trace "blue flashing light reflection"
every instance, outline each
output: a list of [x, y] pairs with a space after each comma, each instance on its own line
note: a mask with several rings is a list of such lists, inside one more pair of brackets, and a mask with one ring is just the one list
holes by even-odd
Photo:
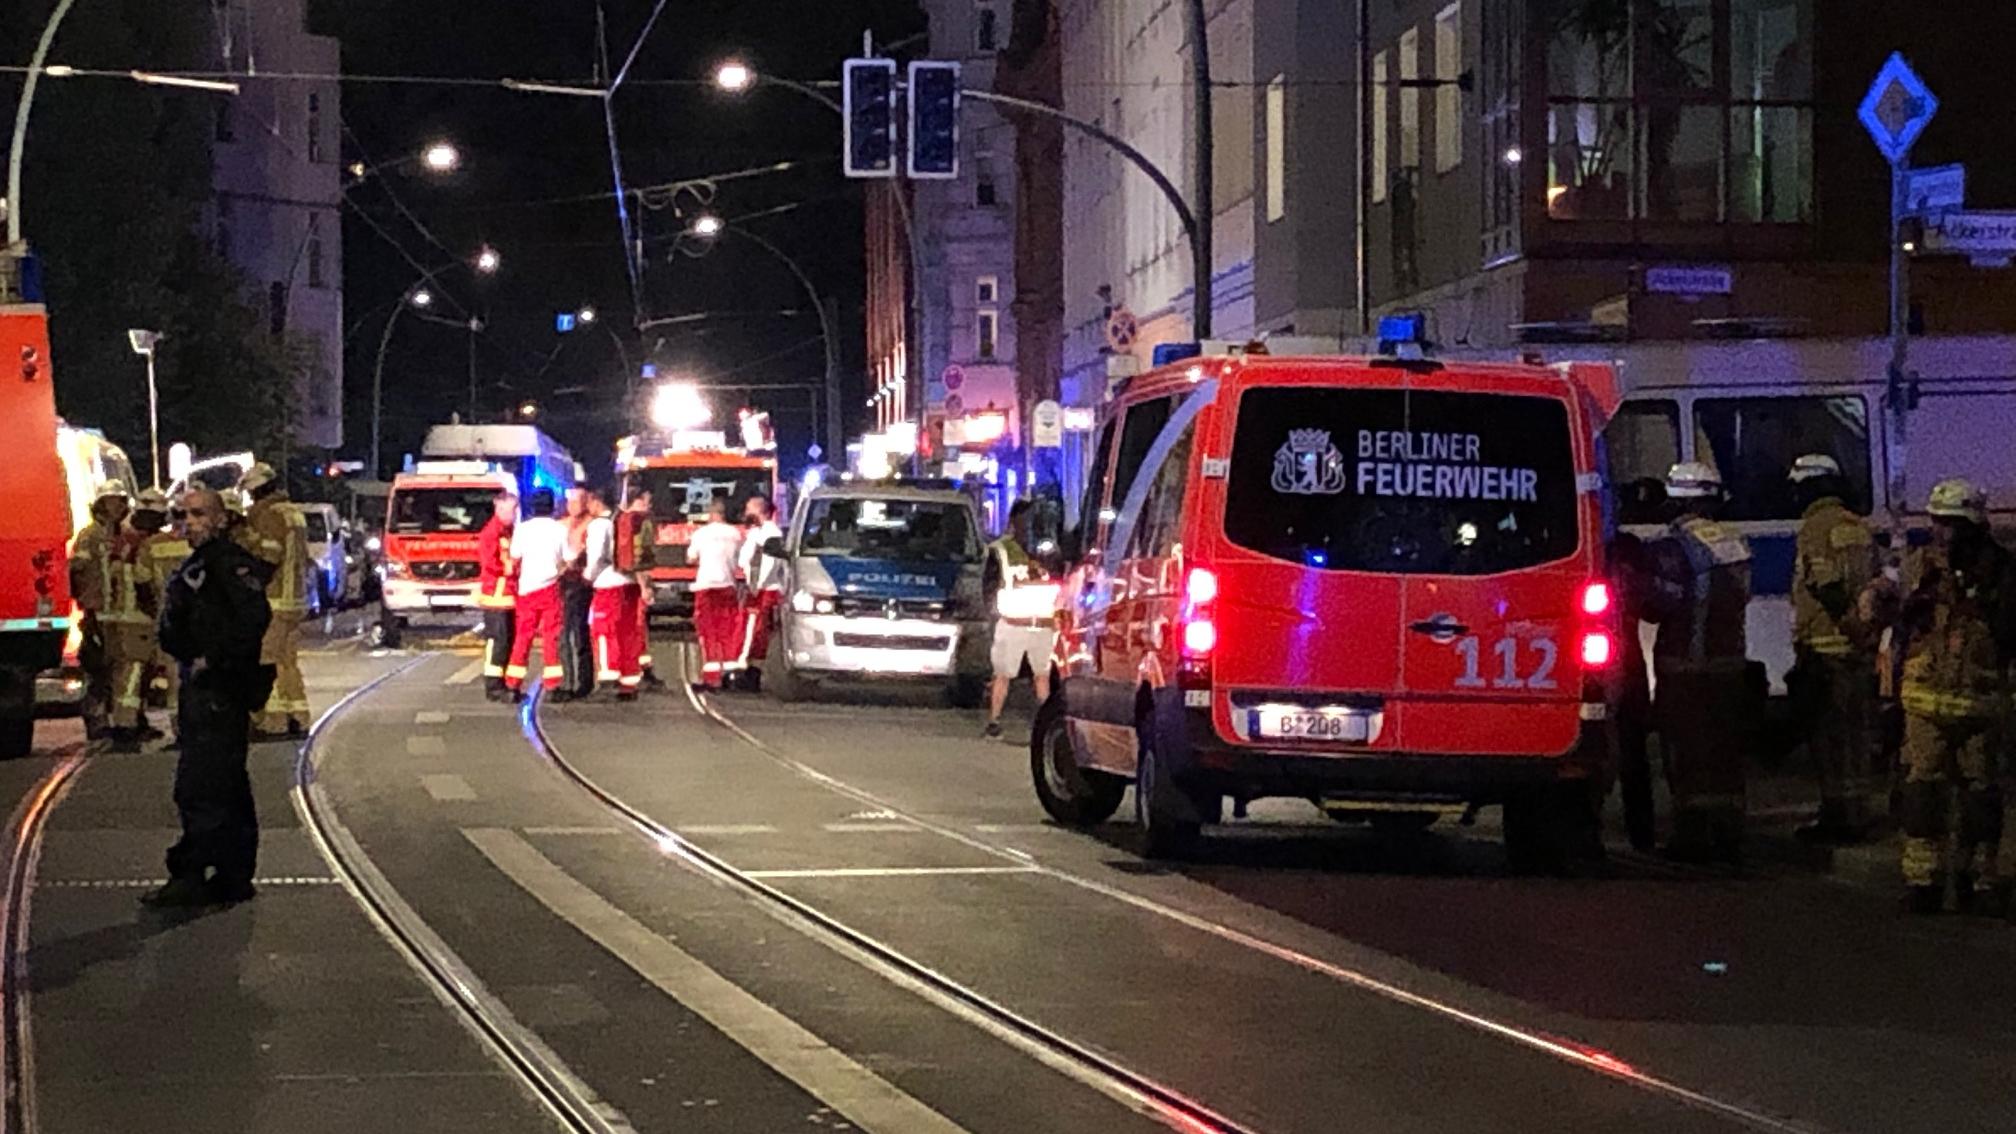
[[1326, 567], [1328, 560], [1327, 552], [1320, 549], [1311, 549], [1305, 552], [1305, 565], [1318, 568]]

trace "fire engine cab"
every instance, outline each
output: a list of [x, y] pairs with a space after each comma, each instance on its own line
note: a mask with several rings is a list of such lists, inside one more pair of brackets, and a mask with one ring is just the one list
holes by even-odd
[[418, 618], [436, 614], [466, 615], [475, 612], [479, 572], [478, 535], [493, 513], [493, 498], [501, 491], [518, 491], [515, 477], [478, 460], [419, 461], [413, 472], [397, 475], [390, 490], [382, 550], [382, 617], [378, 633], [383, 644], [395, 645], [402, 629]]
[[622, 438], [616, 448], [616, 462], [624, 504], [647, 491], [651, 496], [657, 546], [651, 573], [652, 612], [690, 616], [692, 608], [691, 586], [698, 570], [686, 557], [692, 533], [705, 521], [708, 502], [717, 497], [726, 498], [731, 522], [739, 522], [748, 499], [760, 493], [778, 502], [778, 468], [766, 418], [751, 426], [745, 417], [744, 447], [730, 447], [724, 431], [680, 430], [667, 435], [639, 435]]
[[1548, 867], [1598, 850], [1596, 822], [1610, 767], [1609, 715], [1617, 641], [1603, 560], [1605, 518], [1596, 442], [1599, 413], [1577, 368], [1437, 361], [1396, 340], [1371, 357], [1271, 356], [1258, 344], [1190, 352], [1126, 382], [1103, 411], [1077, 531], [1068, 533], [1051, 698], [1040, 708], [1030, 752], [1037, 796], [1059, 822], [1096, 823], [1116, 810], [1130, 781], [1150, 855], [1184, 855], [1224, 805], [1273, 795], [1309, 799], [1339, 819], [1408, 830], [1477, 805], [1503, 805], [1508, 856], [1527, 867]]

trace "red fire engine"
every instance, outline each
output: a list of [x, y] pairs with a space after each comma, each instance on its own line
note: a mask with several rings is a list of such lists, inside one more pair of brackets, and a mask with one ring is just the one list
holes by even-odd
[[[621, 439], [616, 447], [616, 465], [625, 504], [645, 490], [652, 495], [652, 517], [656, 526], [657, 550], [652, 571], [652, 612], [691, 615], [691, 588], [697, 570], [686, 558], [692, 532], [705, 521], [708, 504], [715, 497], [727, 498], [730, 521], [739, 522], [748, 499], [759, 493], [777, 501], [779, 487], [777, 463], [773, 450], [731, 447], [720, 431], [682, 430], [667, 436], [634, 436]], [[768, 441], [767, 428], [744, 430], [746, 440]]]

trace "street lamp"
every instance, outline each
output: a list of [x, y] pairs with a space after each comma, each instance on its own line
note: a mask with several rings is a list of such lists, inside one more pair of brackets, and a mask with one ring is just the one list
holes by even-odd
[[160, 452], [158, 440], [158, 400], [155, 361], [156, 346], [164, 337], [160, 332], [142, 329], [130, 329], [127, 333], [131, 350], [146, 357], [150, 427], [150, 448], [152, 480], [152, 487], [158, 490], [161, 486], [160, 475]]
[[717, 216], [710, 214], [701, 214], [691, 224], [688, 229], [694, 236], [705, 239], [711, 239], [720, 235], [725, 227], [723, 221]]
[[408, 301], [417, 308], [426, 309], [432, 306], [434, 302], [434, 295], [429, 289], [422, 287], [412, 291], [408, 297]]
[[598, 317], [596, 309], [592, 306], [584, 306], [577, 311], [576, 318], [579, 323], [585, 325], [591, 325], [595, 323]]
[[739, 61], [731, 60], [720, 64], [715, 73], [715, 83], [719, 89], [732, 93], [739, 93], [746, 90], [754, 83], [756, 76], [749, 66]]
[[421, 160], [428, 169], [437, 173], [451, 172], [459, 168], [461, 156], [457, 147], [446, 141], [436, 141], [428, 146], [421, 154]]
[[474, 266], [477, 271], [484, 274], [493, 274], [498, 271], [501, 266], [501, 255], [493, 248], [486, 246], [478, 254]]
[[654, 391], [650, 412], [652, 422], [662, 430], [673, 431], [698, 428], [707, 424], [711, 419], [711, 410], [697, 386], [691, 382], [675, 381], [662, 384]]

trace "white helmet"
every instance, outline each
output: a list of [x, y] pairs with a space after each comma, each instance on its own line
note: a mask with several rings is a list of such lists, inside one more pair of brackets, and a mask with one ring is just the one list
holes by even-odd
[[108, 480], [98, 487], [94, 496], [94, 503], [116, 498], [122, 500], [129, 499], [130, 493], [127, 487], [123, 482], [116, 480]]
[[1703, 462], [1683, 462], [1671, 466], [1666, 477], [1666, 492], [1670, 499], [1699, 499], [1719, 496], [1723, 488], [1722, 478], [1714, 468]]
[[1794, 461], [1788, 473], [1789, 482], [1797, 484], [1824, 477], [1839, 477], [1843, 474], [1840, 465], [1833, 457], [1823, 454], [1807, 454], [1799, 457]]

